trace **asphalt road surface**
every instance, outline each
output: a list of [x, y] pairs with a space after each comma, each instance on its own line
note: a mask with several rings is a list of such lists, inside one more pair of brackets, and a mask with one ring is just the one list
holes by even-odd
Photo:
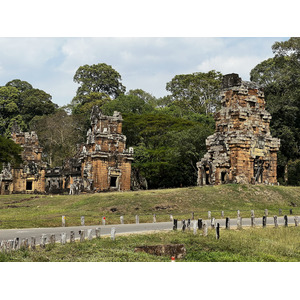
[[[47, 243], [51, 234], [55, 234], [56, 240], [60, 240], [61, 233], [66, 233], [68, 241], [70, 238], [70, 232], [74, 231], [76, 239], [79, 239], [79, 230], [85, 230], [87, 237], [87, 230], [92, 228], [92, 236], [95, 237], [95, 229], [100, 228], [101, 236], [110, 235], [112, 226], [116, 229], [116, 236], [119, 234], [128, 234], [146, 232], [156, 231], [173, 230], [173, 222], [168, 222], [149, 223], [131, 224], [125, 224], [105, 225], [85, 226], [63, 227], [39, 228], [11, 229], [6, 229], [0, 230], [0, 242], [3, 240], [12, 240], [17, 237], [21, 240], [26, 238], [30, 241], [31, 237], [36, 237], [36, 243], [39, 244], [41, 240], [42, 235], [47, 235]], [[251, 226], [251, 218], [242, 218], [242, 226]], [[221, 219], [216, 219], [214, 223], [220, 223], [220, 228], [225, 228], [225, 218]], [[289, 226], [295, 226], [294, 216], [288, 215], [288, 222]], [[267, 217], [267, 226], [274, 226], [274, 221], [273, 217]], [[256, 227], [262, 227], [262, 218], [255, 218], [255, 223]], [[230, 219], [230, 228], [236, 228], [237, 224], [237, 219]], [[284, 217], [278, 217], [278, 226], [284, 226]], [[182, 230], [182, 221], [178, 219], [178, 230]], [[210, 220], [202, 220], [206, 221], [208, 226], [212, 226]], [[197, 222], [197, 220], [191, 220], [191, 230], [193, 227], [193, 222]]]

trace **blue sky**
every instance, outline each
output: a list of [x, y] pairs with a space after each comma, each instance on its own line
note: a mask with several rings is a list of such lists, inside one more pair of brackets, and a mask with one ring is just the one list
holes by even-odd
[[43, 90], [52, 96], [52, 101], [60, 106], [68, 104], [75, 95], [78, 85], [72, 81], [77, 68], [86, 64], [106, 63], [119, 72], [122, 78], [122, 83], [126, 86], [126, 90], [141, 88], [157, 97], [161, 97], [168, 94], [165, 89], [166, 83], [176, 75], [197, 72], [207, 72], [214, 69], [225, 74], [234, 72], [239, 74], [243, 80], [249, 80], [249, 74], [252, 68], [262, 61], [273, 56], [271, 47], [274, 42], [286, 40], [288, 38], [265, 37], [253, 37], [241, 38], [233, 37], [227, 38], [223, 37], [219, 38], [172, 37], [168, 38], [158, 37], [133, 37], [129, 38], [123, 37], [97, 37], [91, 38], [85, 37], [81, 38], [75, 37], [66, 38], [60, 37], [1, 37], [0, 42], [0, 85], [4, 85], [12, 79], [19, 79], [27, 81], [35, 87]]

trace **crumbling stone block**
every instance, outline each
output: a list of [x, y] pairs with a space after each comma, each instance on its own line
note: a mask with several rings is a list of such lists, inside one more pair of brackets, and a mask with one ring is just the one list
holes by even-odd
[[273, 184], [277, 184], [277, 154], [280, 144], [280, 140], [271, 136], [270, 131], [270, 124], [271, 116], [265, 109], [265, 103], [263, 90], [257, 84], [252, 82], [242, 81], [238, 74], [228, 74], [223, 77], [223, 89], [221, 93], [222, 99], [221, 101], [222, 107], [215, 115], [216, 127], [215, 133], [206, 139], [207, 152], [197, 165], [198, 171], [198, 185], [215, 185], [227, 183], [236, 183], [253, 184], [258, 183]]

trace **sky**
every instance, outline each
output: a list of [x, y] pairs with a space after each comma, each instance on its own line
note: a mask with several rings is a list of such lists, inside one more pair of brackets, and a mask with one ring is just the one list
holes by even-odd
[[162, 97], [168, 94], [165, 88], [167, 83], [176, 75], [197, 72], [207, 72], [211, 70], [219, 71], [223, 74], [238, 73], [243, 80], [248, 80], [251, 69], [264, 60], [273, 56], [271, 47], [275, 41], [287, 40], [287, 37], [202, 37], [84, 37], [1, 37], [0, 42], [0, 86], [5, 85], [9, 80], [18, 79], [27, 81], [35, 88], [41, 89], [50, 94], [53, 102], [61, 106], [69, 104], [74, 96], [79, 85], [72, 80], [77, 69], [81, 66], [102, 63], [110, 65], [120, 74], [127, 91], [131, 89], [142, 89], [156, 97]]

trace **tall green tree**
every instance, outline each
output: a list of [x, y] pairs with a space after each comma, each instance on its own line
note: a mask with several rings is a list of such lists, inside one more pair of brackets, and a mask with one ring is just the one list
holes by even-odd
[[219, 103], [219, 97], [221, 86], [222, 78], [222, 74], [213, 70], [206, 73], [199, 72], [190, 74], [176, 75], [171, 81], [166, 84], [166, 90], [171, 92], [171, 96], [173, 101], [180, 107], [186, 110], [196, 113], [201, 113], [206, 114], [214, 112], [217, 108]]
[[40, 116], [54, 113], [58, 106], [52, 102], [52, 96], [43, 91], [34, 88], [27, 82], [16, 79], [9, 82], [4, 86], [0, 87], [0, 134], [5, 134], [8, 138], [11, 134], [11, 128], [15, 121], [20, 126], [21, 130], [28, 130], [30, 121], [36, 116]]
[[87, 101], [86, 98], [92, 93], [103, 93], [109, 96], [114, 99], [121, 94], [125, 92], [126, 88], [122, 85], [121, 80], [121, 75], [115, 70], [111, 66], [104, 63], [97, 64], [80, 66], [77, 70], [74, 76], [73, 80], [80, 85], [77, 90], [76, 95], [72, 101], [74, 105]]

